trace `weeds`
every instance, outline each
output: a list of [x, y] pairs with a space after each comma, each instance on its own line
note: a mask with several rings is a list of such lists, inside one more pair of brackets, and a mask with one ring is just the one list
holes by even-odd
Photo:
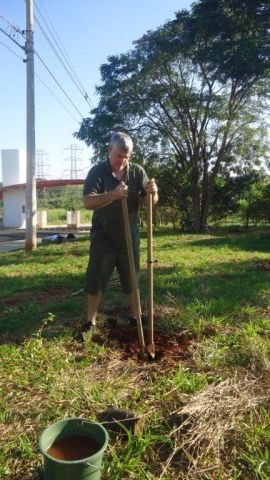
[[[269, 270], [261, 267], [270, 260], [269, 242], [254, 235], [194, 236], [165, 231], [155, 235], [155, 256], [159, 261], [154, 265], [156, 330], [170, 335], [181, 334], [187, 341], [187, 350], [180, 360], [165, 357], [151, 364], [144, 364], [131, 359], [122, 359], [119, 345], [109, 339], [101, 345], [90, 340], [82, 344], [76, 340], [76, 334], [86, 315], [83, 291], [84, 275], [88, 257], [88, 240], [82, 239], [76, 243], [42, 247], [32, 254], [22, 251], [1, 254], [0, 289], [1, 293], [0, 332], [0, 476], [12, 480], [40, 480], [42, 476], [42, 458], [38, 450], [38, 437], [47, 425], [69, 415], [97, 419], [99, 413], [109, 407], [131, 410], [144, 418], [144, 427], [138, 436], [127, 435], [127, 439], [111, 436], [109, 450], [105, 458], [103, 480], [133, 479], [138, 480], [269, 480], [269, 453], [270, 449], [269, 426], [269, 335], [270, 329]], [[122, 325], [127, 311], [126, 300], [114, 278], [104, 297], [99, 318], [100, 331], [112, 315]], [[142, 240], [141, 304], [146, 304], [146, 247]]]

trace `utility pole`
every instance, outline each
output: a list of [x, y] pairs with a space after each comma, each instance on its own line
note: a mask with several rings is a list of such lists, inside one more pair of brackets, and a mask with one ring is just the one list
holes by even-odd
[[36, 189], [35, 162], [35, 103], [34, 80], [34, 57], [33, 22], [33, 0], [26, 0], [26, 41], [25, 46], [27, 78], [27, 125], [26, 134], [27, 164], [26, 206], [26, 226], [25, 249], [31, 251], [36, 249], [36, 226], [37, 212]]

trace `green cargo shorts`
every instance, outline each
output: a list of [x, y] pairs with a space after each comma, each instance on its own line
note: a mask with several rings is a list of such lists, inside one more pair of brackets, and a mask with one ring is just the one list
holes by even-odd
[[[109, 242], [95, 240], [90, 243], [89, 257], [89, 261], [86, 274], [86, 284], [85, 289], [87, 293], [95, 295], [104, 291], [115, 267], [118, 272], [123, 293], [129, 294], [131, 291], [131, 287], [129, 267], [128, 256], [126, 248], [118, 248], [109, 244]], [[139, 270], [139, 241], [133, 241], [133, 249], [135, 264], [135, 268], [138, 273]]]

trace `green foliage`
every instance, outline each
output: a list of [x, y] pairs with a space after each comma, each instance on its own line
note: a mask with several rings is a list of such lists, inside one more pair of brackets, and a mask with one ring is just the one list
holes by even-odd
[[243, 196], [239, 199], [240, 212], [242, 217], [245, 222], [247, 228], [251, 220], [257, 225], [258, 222], [263, 221], [269, 222], [270, 218], [270, 182], [267, 177], [255, 172], [252, 177], [247, 189], [243, 192]]
[[134, 438], [128, 430], [126, 430], [127, 438], [127, 442], [117, 451], [113, 448], [110, 449], [110, 455], [105, 467], [104, 476], [105, 480], [122, 480], [122, 478], [132, 478], [140, 480], [149, 479], [154, 478], [148, 476], [147, 470], [148, 470], [145, 458], [147, 449], [158, 442], [162, 442], [168, 444], [173, 443], [166, 436], [149, 434], [142, 437]]
[[269, 58], [270, 54], [269, 39], [269, 26], [270, 6], [268, 1], [262, 0], [244, 0], [240, 2], [236, 0], [220, 0], [214, 2], [210, 0], [202, 0], [193, 4], [193, 15], [188, 19], [189, 27], [185, 32], [184, 40], [188, 44], [194, 45], [200, 42], [201, 46], [196, 53], [196, 60], [206, 62], [212, 71], [225, 82], [229, 79], [234, 78], [238, 80], [244, 85], [251, 79], [262, 77], [269, 72]]
[[71, 186], [56, 187], [47, 189], [46, 188], [37, 190], [37, 201], [39, 210], [45, 209], [56, 208], [63, 208], [67, 210], [81, 210], [83, 207], [83, 197], [82, 186], [73, 185]]
[[268, 223], [270, 219], [270, 181], [268, 176], [263, 171], [255, 170], [250, 170], [237, 177], [228, 176], [226, 177], [217, 177], [214, 188], [213, 195], [213, 201], [210, 210], [211, 218], [217, 223], [228, 215], [234, 214], [238, 214], [247, 228], [250, 222], [256, 225], [260, 222]]
[[235, 189], [235, 178], [228, 176], [226, 178], [218, 177], [216, 178], [213, 193], [212, 202], [210, 208], [210, 218], [212, 218], [216, 224], [230, 214], [236, 213], [238, 206], [236, 197], [240, 194], [242, 194]]
[[259, 480], [268, 480], [270, 476], [270, 445], [269, 422], [270, 420], [268, 411], [261, 408], [256, 413], [245, 419], [242, 426], [241, 450], [240, 451], [235, 459], [237, 467], [234, 464], [233, 470], [240, 473], [238, 478], [255, 478]]
[[71, 186], [55, 187], [53, 188], [37, 190], [37, 200], [38, 210], [48, 210], [48, 224], [57, 225], [66, 224], [68, 210], [81, 210], [81, 223], [86, 224], [91, 222], [92, 212], [85, 210], [83, 203], [83, 190], [81, 185], [73, 185]]
[[[128, 132], [135, 138], [135, 154], [138, 161], [150, 162], [170, 178], [172, 169], [175, 177], [173, 185], [178, 182], [178, 196], [173, 198], [174, 207], [183, 208], [176, 203], [186, 203], [185, 210], [191, 211], [193, 225], [196, 231], [205, 229], [217, 174], [241, 168], [242, 164], [254, 164], [266, 153], [265, 128], [263, 124], [263, 114], [268, 105], [269, 90], [267, 84], [269, 73], [269, 7], [267, 2], [246, 0], [239, 5], [235, 0], [214, 2], [206, 0], [194, 4], [190, 12], [181, 11], [176, 14], [176, 18], [157, 29], [146, 33], [128, 53], [109, 57], [108, 62], [101, 66], [102, 84], [96, 89], [100, 96], [100, 103], [83, 122], [76, 136], [95, 148], [94, 162], [103, 157], [107, 149], [110, 132], [119, 128]], [[167, 185], [161, 171], [161, 196], [166, 197]]]

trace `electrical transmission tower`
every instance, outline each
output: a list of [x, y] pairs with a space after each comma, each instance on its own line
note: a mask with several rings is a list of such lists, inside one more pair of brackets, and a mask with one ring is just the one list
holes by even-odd
[[36, 171], [37, 169], [36, 177], [40, 179], [44, 179], [44, 178], [48, 177], [48, 175], [46, 171], [46, 169], [48, 166], [49, 165], [44, 163], [44, 158], [46, 157], [47, 159], [49, 154], [44, 152], [42, 149], [37, 149], [36, 152]]
[[82, 159], [77, 156], [78, 152], [83, 150], [83, 149], [74, 144], [72, 144], [64, 150], [69, 150], [70, 154], [69, 158], [65, 159], [66, 162], [69, 162], [70, 166], [69, 169], [64, 170], [69, 173], [69, 178], [72, 179], [76, 179], [81, 177], [82, 175], [82, 168], [79, 168], [81, 164], [82, 160]]

